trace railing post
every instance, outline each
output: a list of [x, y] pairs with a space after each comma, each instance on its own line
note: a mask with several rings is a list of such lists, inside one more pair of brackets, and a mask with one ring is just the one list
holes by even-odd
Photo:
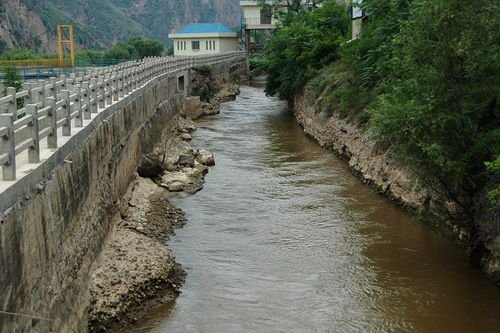
[[112, 78], [112, 85], [113, 101], [115, 101], [115, 102], [119, 100], [119, 86], [117, 74], [115, 74]]
[[81, 97], [82, 97], [81, 89], [80, 85], [75, 85], [73, 91], [76, 95], [76, 99], [74, 101], [74, 106], [77, 112], [77, 115], [75, 119], [75, 127], [83, 127], [83, 118], [82, 105], [82, 101]]
[[61, 93], [62, 99], [66, 100], [65, 101], [64, 108], [66, 121], [64, 125], [63, 124], [62, 132], [63, 136], [71, 136], [71, 111], [70, 92], [67, 90], [62, 90]]
[[16, 89], [12, 87], [8, 87], [7, 90], [7, 95], [10, 96], [11, 96], [11, 101], [9, 102], [8, 113], [10, 113], [14, 115], [14, 119], [17, 119], [17, 104], [16, 93]]
[[124, 92], [124, 74], [123, 70], [121, 70], [118, 75], [118, 81], [119, 91], [119, 95], [118, 95], [120, 99], [124, 97], [125, 93]]
[[127, 70], [129, 71], [127, 82], [128, 82], [128, 94], [132, 93], [134, 89], [134, 68], [131, 68]]
[[50, 79], [49, 77], [49, 83], [51, 92], [52, 92], [51, 96], [55, 98], [57, 102], [57, 87], [56, 83], [57, 81], [55, 77], [51, 77]]
[[38, 112], [38, 106], [33, 104], [29, 104], [26, 108], [26, 114], [31, 115], [32, 119], [30, 126], [31, 128], [31, 136], [33, 141], [33, 145], [28, 149], [28, 163], [40, 163], [40, 148], [39, 135]]
[[73, 86], [76, 84], [75, 75], [73, 72], [71, 75], [70, 73], [70, 79], [66, 82], [69, 82], [67, 89], [67, 90], [71, 91], [73, 90]]
[[28, 91], [28, 95], [25, 101], [27, 104], [31, 104], [34, 103], [34, 97], [32, 92], [33, 84], [28, 82], [24, 84], [25, 89]]
[[0, 114], [0, 127], [7, 127], [7, 133], [2, 137], [0, 137], [0, 156], [6, 154], [8, 155], [8, 161], [2, 165], [3, 181], [11, 181], [16, 180], [16, 165], [15, 148], [14, 125], [14, 121], [16, 118], [11, 114]]
[[104, 76], [101, 76], [99, 80], [99, 88], [100, 96], [101, 96], [98, 102], [99, 104], [98, 103], [99, 108], [104, 108], [105, 106], [106, 95], [105, 92], [105, 80]]
[[97, 84], [97, 80], [94, 78], [93, 77], [90, 81], [90, 88], [89, 86], [91, 99], [93, 102], [91, 100], [91, 113], [97, 113], [98, 111], [98, 103]]
[[82, 105], [82, 109], [84, 104], [86, 107], [84, 111], [83, 112], [83, 119], [91, 119], [90, 90], [89, 86], [90, 88], [89, 82], [82, 82], [82, 86], [83, 90], [81, 91], [83, 104]]
[[112, 104], [112, 90], [111, 79], [109, 78], [105, 80], [106, 88], [106, 106], [108, 106]]
[[54, 97], [48, 97], [47, 100], [47, 104], [50, 108], [50, 109], [47, 114], [47, 117], [49, 121], [49, 125], [52, 129], [51, 133], [47, 138], [47, 142], [48, 148], [57, 148], [58, 146], [57, 142], [58, 138], [57, 127], [57, 117], [56, 98]]
[[61, 93], [63, 89], [64, 90], [68, 90], [67, 87], [68, 89], [67, 84], [68, 86], [67, 81], [67, 79], [65, 75], [61, 75], [60, 77], [62, 81], [60, 89]]
[[43, 108], [46, 104], [46, 96], [45, 85], [45, 81], [41, 80], [43, 81], [39, 81], [39, 86], [41, 90], [40, 89], [38, 101], [42, 102], [42, 106]]

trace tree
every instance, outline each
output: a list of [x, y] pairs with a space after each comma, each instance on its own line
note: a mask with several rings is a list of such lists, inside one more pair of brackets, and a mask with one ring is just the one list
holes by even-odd
[[296, 92], [323, 67], [339, 59], [339, 53], [340, 45], [345, 41], [348, 30], [348, 18], [344, 7], [332, 0], [324, 2], [323, 6], [313, 11], [303, 11], [297, 14], [293, 19], [277, 28], [274, 34], [268, 41], [265, 54], [268, 76], [266, 86], [266, 92], [271, 95], [278, 94], [280, 98], [288, 99]]
[[[2, 83], [4, 87], [4, 95], [6, 95], [8, 87], [12, 87], [16, 89], [16, 93], [22, 90], [23, 84], [21, 79], [15, 67], [7, 66], [6, 66], [2, 68], [2, 70], [4, 78]], [[20, 98], [17, 101], [18, 108], [22, 108], [24, 105], [24, 99]]]
[[[488, 193], [488, 197], [493, 206], [500, 206], [500, 185], [497, 183], [495, 188], [489, 191]], [[494, 161], [492, 162], [486, 162], [485, 164], [489, 171], [495, 174], [500, 174], [500, 155], [497, 155]]]
[[336, 92], [342, 111], [347, 114], [359, 114], [364, 112], [383, 90], [382, 81], [388, 74], [393, 55], [394, 48], [392, 44], [394, 36], [398, 34], [402, 26], [408, 19], [410, 15], [411, 0], [364, 0], [362, 6], [367, 18], [363, 25], [363, 30], [361, 36], [345, 44], [341, 51], [342, 64], [337, 69], [337, 79], [339, 83]]
[[416, 0], [410, 19], [404, 24], [400, 33], [395, 36], [391, 46], [393, 55], [386, 71], [387, 75], [384, 81], [385, 90], [374, 110], [371, 123], [378, 139], [391, 144], [396, 156], [414, 169], [435, 192], [453, 200], [461, 208], [464, 215], [472, 219], [471, 200], [480, 187], [485, 170], [484, 162], [492, 160], [500, 154], [500, 119], [498, 109], [498, 98], [500, 91], [498, 76], [500, 64], [500, 26], [495, 7], [490, 0]]
[[150, 57], [157, 56], [161, 56], [165, 48], [163, 44], [158, 41], [152, 39], [144, 40], [139, 37], [131, 37], [126, 43], [132, 46], [136, 49], [138, 53], [140, 58]]

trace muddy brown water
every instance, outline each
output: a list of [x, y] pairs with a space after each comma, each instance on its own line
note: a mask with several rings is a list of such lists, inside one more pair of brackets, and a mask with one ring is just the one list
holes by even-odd
[[413, 221], [409, 215], [388, 200], [376, 194], [350, 173], [345, 162], [306, 137], [283, 102], [265, 96], [261, 88], [244, 86], [236, 101], [224, 104], [220, 115], [199, 121], [199, 129], [194, 135], [195, 145], [208, 148], [215, 153], [217, 165], [209, 170], [204, 190], [194, 195], [177, 199], [175, 203], [187, 213], [188, 223], [170, 242], [172, 250], [188, 274], [182, 293], [174, 303], [153, 309], [134, 331], [139, 332], [460, 332], [500, 332], [500, 291], [483, 274], [468, 263], [462, 250], [448, 238], [430, 227]]

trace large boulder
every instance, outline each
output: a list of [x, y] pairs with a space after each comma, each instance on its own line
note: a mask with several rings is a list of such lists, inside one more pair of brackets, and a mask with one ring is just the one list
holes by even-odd
[[180, 155], [176, 163], [178, 165], [184, 167], [192, 167], [194, 166], [195, 158], [193, 155]]
[[197, 160], [200, 164], [208, 166], [212, 166], [215, 165], [215, 161], [214, 154], [207, 150], [203, 149], [202, 149], [200, 150], [199, 150], [196, 157], [196, 162]]
[[147, 178], [152, 178], [161, 176], [164, 172], [164, 167], [163, 163], [157, 155], [151, 154], [147, 154], [149, 155], [144, 155], [138, 168], [138, 173], [140, 177]]

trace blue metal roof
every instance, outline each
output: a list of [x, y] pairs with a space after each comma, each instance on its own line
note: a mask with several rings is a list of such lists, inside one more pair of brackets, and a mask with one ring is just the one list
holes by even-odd
[[218, 22], [215, 22], [211, 23], [195, 23], [189, 24], [179, 31], [178, 34], [186, 34], [207, 33], [229, 33], [233, 32], [232, 30], [222, 23]]

